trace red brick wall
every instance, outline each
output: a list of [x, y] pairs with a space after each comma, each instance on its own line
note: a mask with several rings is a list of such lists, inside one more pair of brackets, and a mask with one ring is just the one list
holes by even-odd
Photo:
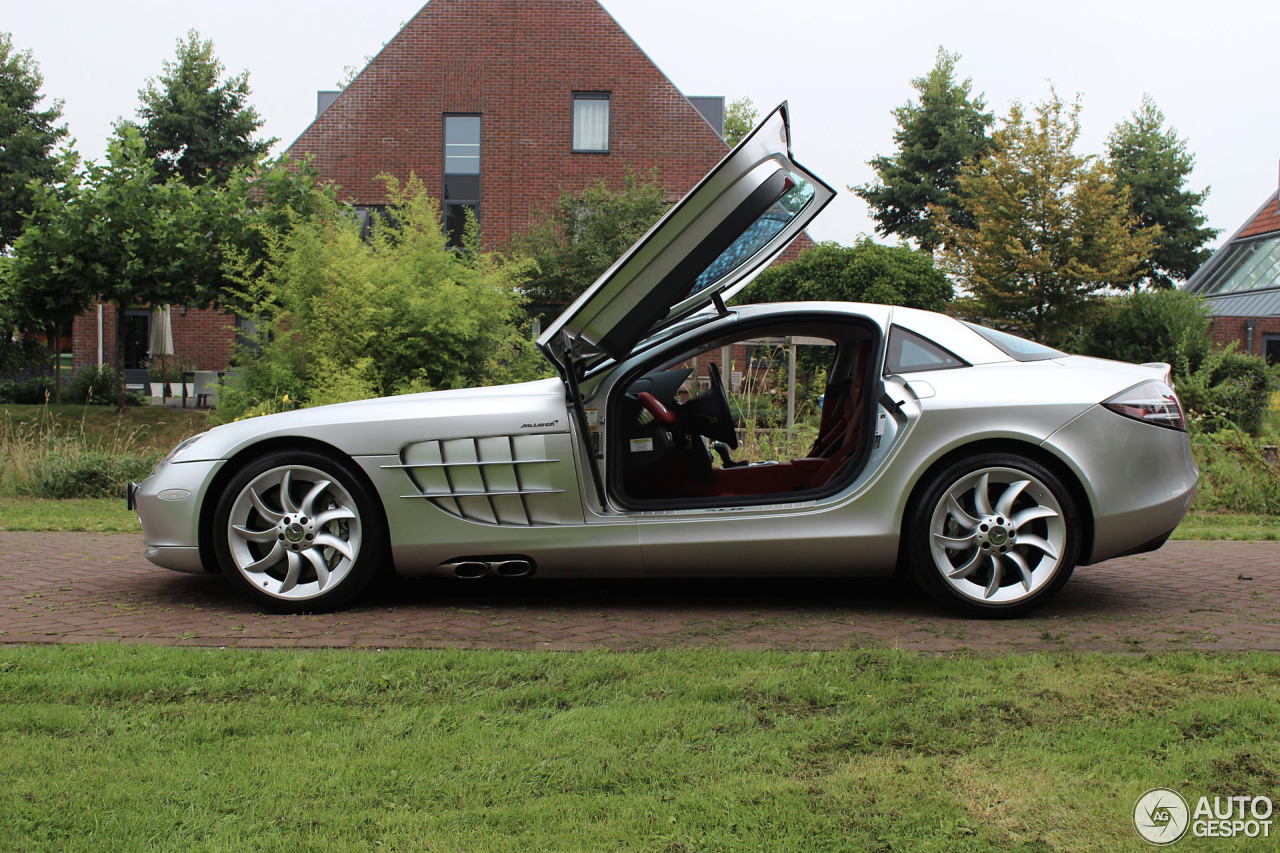
[[[681, 196], [727, 153], [727, 145], [596, 0], [431, 0], [289, 149], [295, 157], [311, 153], [321, 174], [341, 185], [342, 195], [358, 204], [385, 204], [385, 191], [375, 175], [386, 171], [403, 180], [413, 171], [436, 194], [442, 184], [443, 114], [473, 113], [482, 115], [481, 231], [486, 247], [502, 247], [565, 189], [575, 191], [599, 178], [619, 189], [628, 166], [643, 175], [654, 166], [673, 199]], [[611, 150], [606, 153], [571, 153], [572, 95], [576, 91], [611, 92]]]
[[[175, 355], [165, 361], [171, 364], [182, 364], [190, 369], [211, 370], [223, 370], [229, 363], [234, 344], [235, 320], [232, 315], [206, 309], [192, 309], [183, 314], [181, 308], [174, 308], [172, 318]], [[72, 335], [73, 365], [75, 369], [96, 364], [98, 348], [97, 308], [94, 308], [74, 319]], [[115, 363], [115, 322], [116, 310], [113, 305], [103, 305], [103, 360], [111, 365]]]
[[[596, 0], [430, 0], [323, 114], [288, 149], [293, 156], [313, 155], [321, 175], [341, 186], [341, 197], [361, 205], [386, 204], [383, 184], [375, 176], [386, 171], [403, 181], [414, 172], [434, 195], [442, 191], [443, 117], [447, 112], [482, 115], [481, 233], [486, 247], [501, 248], [564, 191], [576, 191], [600, 178], [619, 189], [629, 168], [644, 177], [654, 167], [673, 202], [684, 194], [727, 153], [727, 145]], [[175, 358], [207, 370], [225, 368], [232, 349], [234, 319], [214, 312], [194, 311], [174, 318]], [[571, 153], [572, 95], [576, 91], [611, 92], [611, 150], [607, 153]], [[97, 361], [96, 311], [76, 319], [73, 343], [77, 367]], [[104, 330], [106, 359], [113, 358], [114, 310], [108, 306]], [[782, 257], [788, 261], [811, 242], [804, 235]]]
[[[1232, 341], [1238, 341], [1240, 352], [1245, 352], [1248, 335], [1245, 317], [1216, 317], [1212, 320], [1210, 332], [1214, 345], [1218, 347], [1224, 347]], [[1251, 353], [1255, 355], [1263, 355], [1263, 335], [1280, 334], [1280, 317], [1254, 318]]]

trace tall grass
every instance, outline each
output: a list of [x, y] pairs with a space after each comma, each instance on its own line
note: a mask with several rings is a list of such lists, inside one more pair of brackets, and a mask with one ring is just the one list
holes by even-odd
[[75, 426], [66, 429], [47, 409], [33, 420], [18, 420], [6, 413], [0, 424], [0, 455], [7, 463], [0, 470], [0, 495], [65, 499], [120, 496], [129, 481], [145, 477], [163, 452], [151, 444], [143, 427], [128, 428], [121, 420], [110, 430], [91, 437], [86, 433], [83, 417]]
[[1193, 451], [1201, 473], [1194, 509], [1268, 515], [1280, 515], [1280, 465], [1267, 458], [1264, 441], [1253, 438], [1238, 430], [1224, 430], [1219, 432], [1192, 434]]

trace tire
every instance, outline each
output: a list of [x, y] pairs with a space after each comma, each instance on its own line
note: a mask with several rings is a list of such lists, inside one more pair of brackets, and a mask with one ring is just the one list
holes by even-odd
[[377, 575], [385, 558], [387, 536], [379, 505], [351, 462], [308, 450], [280, 450], [255, 458], [232, 478], [218, 500], [213, 517], [212, 540], [218, 565], [233, 587], [266, 609], [287, 613], [328, 611], [344, 607], [363, 591]]
[[987, 453], [958, 461], [936, 474], [909, 511], [905, 532], [907, 558], [914, 579], [926, 593], [946, 606], [972, 616], [995, 618], [1020, 616], [1044, 604], [1066, 584], [1078, 560], [1080, 521], [1078, 510], [1068, 490], [1049, 469], [1030, 459], [1011, 454]]

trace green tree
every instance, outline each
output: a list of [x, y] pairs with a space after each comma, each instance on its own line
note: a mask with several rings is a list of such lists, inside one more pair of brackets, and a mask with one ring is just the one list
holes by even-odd
[[31, 211], [33, 202], [31, 182], [46, 183], [54, 179], [58, 160], [54, 147], [67, 133], [66, 126], [56, 124], [61, 117], [62, 103], [56, 100], [41, 110], [43, 78], [29, 51], [15, 51], [10, 34], [0, 32], [0, 253], [10, 247], [22, 229], [24, 216]]
[[643, 181], [630, 172], [626, 175], [623, 188], [615, 193], [602, 179], [578, 192], [563, 192], [543, 218], [526, 234], [516, 238], [511, 245], [512, 253], [533, 260], [535, 268], [524, 288], [534, 312], [556, 313], [573, 300], [654, 224], [667, 210], [666, 190], [657, 182], [656, 171]]
[[44, 334], [47, 342], [49, 362], [53, 373], [52, 402], [61, 403], [61, 362], [58, 344], [69, 331], [74, 318], [89, 307], [95, 294], [86, 291], [77, 253], [82, 249], [81, 221], [76, 215], [81, 190], [77, 155], [66, 150], [56, 168], [56, 178], [36, 191], [26, 228], [16, 243], [9, 274], [12, 297], [11, 321], [24, 332]]
[[269, 150], [275, 139], [257, 140], [251, 139], [264, 122], [248, 101], [250, 90], [247, 71], [223, 80], [224, 66], [214, 53], [213, 40], [204, 40], [193, 30], [177, 43], [176, 60], [164, 62], [162, 75], [149, 80], [139, 92], [138, 122], [120, 121], [116, 130], [137, 127], [149, 156], [157, 160], [156, 172], [161, 180], [176, 176], [190, 184], [206, 181], [225, 182], [237, 167], [248, 167]]
[[1195, 162], [1185, 139], [1179, 139], [1175, 129], [1165, 127], [1165, 116], [1148, 94], [1144, 95], [1141, 106], [1115, 128], [1107, 140], [1110, 165], [1118, 184], [1128, 189], [1134, 219], [1132, 229], [1151, 231], [1154, 235], [1155, 247], [1150, 258], [1144, 263], [1139, 282], [1153, 287], [1172, 288], [1175, 281], [1187, 279], [1207, 260], [1212, 251], [1205, 246], [1219, 232], [1204, 226], [1207, 220], [1201, 209], [1209, 191], [1193, 192], [1185, 187]]
[[748, 97], [743, 96], [732, 101], [726, 109], [724, 120], [724, 138], [730, 147], [735, 146], [753, 130], [759, 119], [758, 113], [752, 100]]
[[528, 264], [507, 264], [493, 254], [449, 249], [441, 226], [439, 205], [413, 176], [404, 186], [386, 177], [394, 221], [376, 220], [368, 240], [361, 239], [358, 225], [335, 206], [274, 236], [268, 243], [268, 261], [261, 275], [252, 267], [243, 283], [247, 297], [255, 301], [261, 336], [254, 350], [237, 356], [241, 377], [225, 398], [227, 407], [235, 414], [254, 414], [296, 404], [315, 405], [393, 394], [471, 386], [485, 383], [494, 353], [512, 353], [522, 301], [518, 289]]
[[893, 156], [878, 156], [869, 163], [878, 175], [874, 182], [849, 189], [869, 204], [879, 233], [915, 240], [920, 247], [930, 252], [943, 240], [938, 228], [940, 219], [954, 226], [973, 227], [972, 216], [956, 196], [958, 176], [965, 165], [981, 158], [991, 146], [987, 131], [994, 121], [993, 113], [986, 112], [984, 98], [971, 95], [972, 79], [957, 80], [954, 72], [960, 56], [939, 47], [934, 67], [925, 76], [911, 80], [920, 97], [893, 110], [898, 126], [893, 136], [898, 150]]
[[736, 302], [824, 301], [829, 300], [899, 305], [942, 312], [953, 297], [953, 289], [945, 275], [934, 266], [932, 255], [905, 245], [887, 246], [862, 237], [850, 248], [826, 241], [804, 251], [793, 261], [766, 269], [743, 292]]
[[1074, 152], [1080, 133], [1080, 100], [1067, 104], [1053, 91], [1028, 117], [1020, 103], [1015, 103], [994, 140], [994, 152], [964, 168], [959, 179], [959, 199], [974, 228], [946, 220], [939, 228], [945, 247], [939, 261], [969, 295], [961, 309], [976, 319], [1016, 330], [1038, 341], [1061, 342], [1086, 321], [1090, 302], [1105, 290], [1130, 286], [1150, 255], [1155, 232], [1148, 230], [1130, 231], [1127, 191], [1116, 186], [1104, 161]]
[[[110, 143], [105, 165], [89, 162], [81, 173], [68, 170], [63, 184], [38, 190], [30, 222], [14, 246], [12, 274], [25, 304], [42, 313], [73, 316], [98, 297], [116, 306], [117, 405], [125, 405], [123, 375], [124, 353], [123, 317], [126, 309], [148, 305], [208, 303], [222, 286], [221, 244], [241, 227], [233, 219], [238, 206], [226, 191], [213, 187], [192, 187], [177, 179], [161, 180], [137, 133], [127, 129]], [[39, 300], [57, 300], [57, 305], [43, 304]]]

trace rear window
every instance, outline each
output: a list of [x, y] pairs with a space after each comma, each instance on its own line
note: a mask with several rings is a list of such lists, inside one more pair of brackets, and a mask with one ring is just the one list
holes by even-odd
[[974, 331], [1007, 355], [1022, 363], [1064, 357], [1065, 353], [1038, 343], [1003, 332], [966, 322], [966, 326]]
[[896, 374], [957, 368], [969, 366], [965, 361], [939, 345], [901, 327], [895, 326], [890, 333], [886, 358], [886, 373]]

